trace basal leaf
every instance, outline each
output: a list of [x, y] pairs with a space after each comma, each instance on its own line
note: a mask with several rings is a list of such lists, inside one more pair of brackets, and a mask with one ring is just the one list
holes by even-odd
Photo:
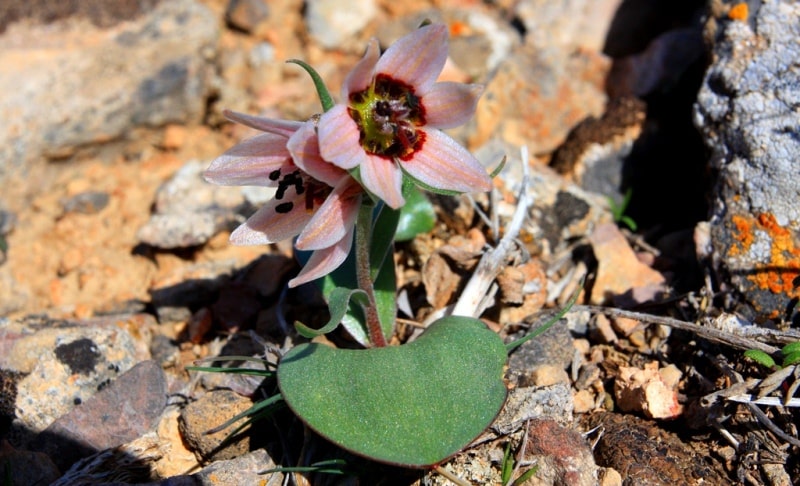
[[339, 349], [315, 343], [301, 344], [285, 355], [278, 365], [278, 383], [286, 403], [310, 428], [343, 448], [377, 461], [411, 467], [424, 467], [436, 464], [459, 452], [477, 437], [493, 420], [503, 405], [506, 395], [503, 374], [507, 356], [502, 339], [477, 319], [461, 317], [447, 317], [434, 322], [416, 341], [404, 345], [359, 350]]

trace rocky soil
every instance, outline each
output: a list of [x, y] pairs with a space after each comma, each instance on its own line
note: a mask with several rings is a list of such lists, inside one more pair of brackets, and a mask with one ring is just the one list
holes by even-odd
[[[767, 367], [743, 356], [745, 351], [758, 348], [781, 364], [781, 347], [800, 340], [797, 327], [800, 278], [797, 162], [800, 158], [799, 6], [793, 1], [449, 0], [273, 0], [155, 0], [58, 2], [11, 0], [0, 6], [0, 422], [0, 476], [5, 484], [453, 484], [442, 472], [381, 465], [350, 455], [316, 436], [284, 408], [229, 440], [222, 423], [276, 392], [274, 379], [186, 370], [203, 359], [223, 356], [269, 356], [303, 341], [290, 324], [323, 325], [327, 312], [315, 286], [285, 287], [298, 268], [290, 242], [264, 247], [234, 247], [227, 242], [231, 231], [270, 197], [269, 190], [207, 185], [200, 174], [217, 155], [255, 132], [224, 121], [222, 109], [304, 121], [320, 110], [311, 80], [287, 59], [302, 59], [317, 68], [334, 94], [372, 36], [385, 47], [429, 18], [450, 29], [450, 56], [442, 78], [487, 85], [473, 122], [450, 132], [489, 167], [508, 157], [491, 194], [433, 198], [438, 218], [434, 231], [396, 245], [400, 313], [394, 344], [405, 342], [457, 299], [486, 249], [497, 246], [520, 203], [526, 215], [514, 249], [496, 278], [497, 292], [482, 317], [491, 328], [510, 340], [540, 325], [580, 290], [579, 302], [556, 326], [511, 354], [507, 376], [510, 397], [496, 422], [465, 451], [441, 466], [446, 475], [469, 484], [502, 484], [503, 453], [509, 450], [518, 475], [538, 467], [525, 484], [727, 484], [800, 485], [799, 366]], [[287, 470], [339, 458], [340, 474]], [[340, 329], [330, 340], [348, 346], [353, 341]], [[220, 360], [228, 367], [253, 366], [245, 360]]]

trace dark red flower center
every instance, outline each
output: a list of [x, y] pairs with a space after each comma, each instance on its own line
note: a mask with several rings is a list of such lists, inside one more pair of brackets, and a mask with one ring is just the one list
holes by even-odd
[[360, 143], [367, 152], [387, 158], [406, 160], [410, 159], [415, 151], [420, 150], [425, 140], [425, 133], [417, 128], [425, 124], [425, 111], [420, 99], [411, 85], [385, 74], [378, 74], [372, 84], [366, 90], [351, 94], [349, 113], [360, 129]]

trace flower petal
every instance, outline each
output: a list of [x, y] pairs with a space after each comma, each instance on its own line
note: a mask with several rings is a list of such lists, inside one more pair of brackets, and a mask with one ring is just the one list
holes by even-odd
[[402, 168], [412, 176], [424, 184], [434, 188], [465, 193], [472, 192], [481, 192], [490, 190], [492, 186], [491, 181], [485, 169], [469, 151], [443, 132], [435, 129], [425, 130], [426, 137], [422, 149], [414, 153], [410, 160], [401, 161]]
[[369, 160], [360, 165], [360, 175], [362, 182], [367, 189], [393, 209], [397, 209], [403, 205], [405, 201], [402, 195], [402, 172], [395, 162], [379, 156], [369, 156]]
[[230, 120], [258, 130], [282, 136], [288, 138], [298, 129], [302, 122], [267, 118], [254, 116], [236, 112], [229, 110], [224, 110], [223, 115]]
[[236, 185], [275, 186], [277, 182], [269, 178], [269, 174], [277, 170], [284, 172], [294, 170], [294, 164], [286, 147], [286, 138], [272, 134], [260, 134], [241, 142], [225, 152], [212, 162], [203, 175], [206, 181], [220, 185]]
[[368, 88], [372, 81], [374, 69], [379, 57], [380, 53], [379, 47], [377, 39], [371, 38], [369, 42], [365, 55], [355, 66], [347, 76], [342, 86], [342, 102], [347, 103], [350, 94], [360, 92]]
[[436, 80], [444, 66], [447, 58], [448, 46], [448, 32], [446, 26], [442, 24], [433, 24], [421, 28], [401, 38], [389, 47], [380, 58], [375, 68], [376, 73], [383, 73], [400, 80], [414, 87], [422, 93], [426, 92]]
[[[258, 245], [275, 243], [293, 237], [301, 232], [311, 218], [313, 216], [305, 210], [304, 199], [298, 195], [292, 198], [285, 198], [281, 200], [273, 199], [261, 208], [243, 224], [234, 230], [229, 238], [232, 244], [239, 245]], [[287, 212], [280, 212], [275, 209], [280, 205], [292, 203], [291, 209]]]
[[295, 243], [296, 248], [303, 250], [317, 250], [329, 247], [339, 242], [354, 225], [360, 205], [361, 199], [360, 195], [363, 191], [356, 181], [350, 179], [336, 187], [317, 211], [301, 233]]
[[450, 128], [462, 125], [471, 119], [475, 112], [476, 106], [483, 90], [483, 85], [450, 82], [435, 83], [422, 97], [421, 103], [425, 108], [425, 119], [428, 126], [441, 129]]
[[307, 122], [294, 133], [286, 145], [287, 150], [291, 153], [296, 165], [302, 170], [310, 175], [315, 179], [323, 182], [332, 187], [348, 175], [346, 171], [322, 158], [320, 151], [319, 142], [313, 122]]
[[353, 234], [352, 227], [341, 241], [330, 247], [323, 249], [314, 251], [299, 275], [288, 282], [288, 286], [292, 288], [319, 278], [324, 276], [330, 273], [340, 266], [346, 259], [352, 246]]
[[359, 128], [349, 114], [346, 106], [339, 104], [322, 115], [318, 123], [318, 136], [321, 156], [326, 160], [344, 169], [351, 169], [367, 161], [367, 154], [359, 143], [360, 135]]

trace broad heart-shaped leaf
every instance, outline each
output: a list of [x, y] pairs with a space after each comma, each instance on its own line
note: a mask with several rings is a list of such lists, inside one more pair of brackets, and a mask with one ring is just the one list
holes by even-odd
[[277, 373], [281, 393], [289, 407], [313, 430], [342, 448], [377, 461], [409, 467], [432, 466], [459, 452], [489, 426], [504, 404], [506, 392], [503, 376], [507, 355], [503, 340], [478, 320], [464, 317], [446, 317], [435, 322], [415, 341], [406, 345], [358, 350], [338, 349], [315, 343], [296, 346], [280, 360]]

